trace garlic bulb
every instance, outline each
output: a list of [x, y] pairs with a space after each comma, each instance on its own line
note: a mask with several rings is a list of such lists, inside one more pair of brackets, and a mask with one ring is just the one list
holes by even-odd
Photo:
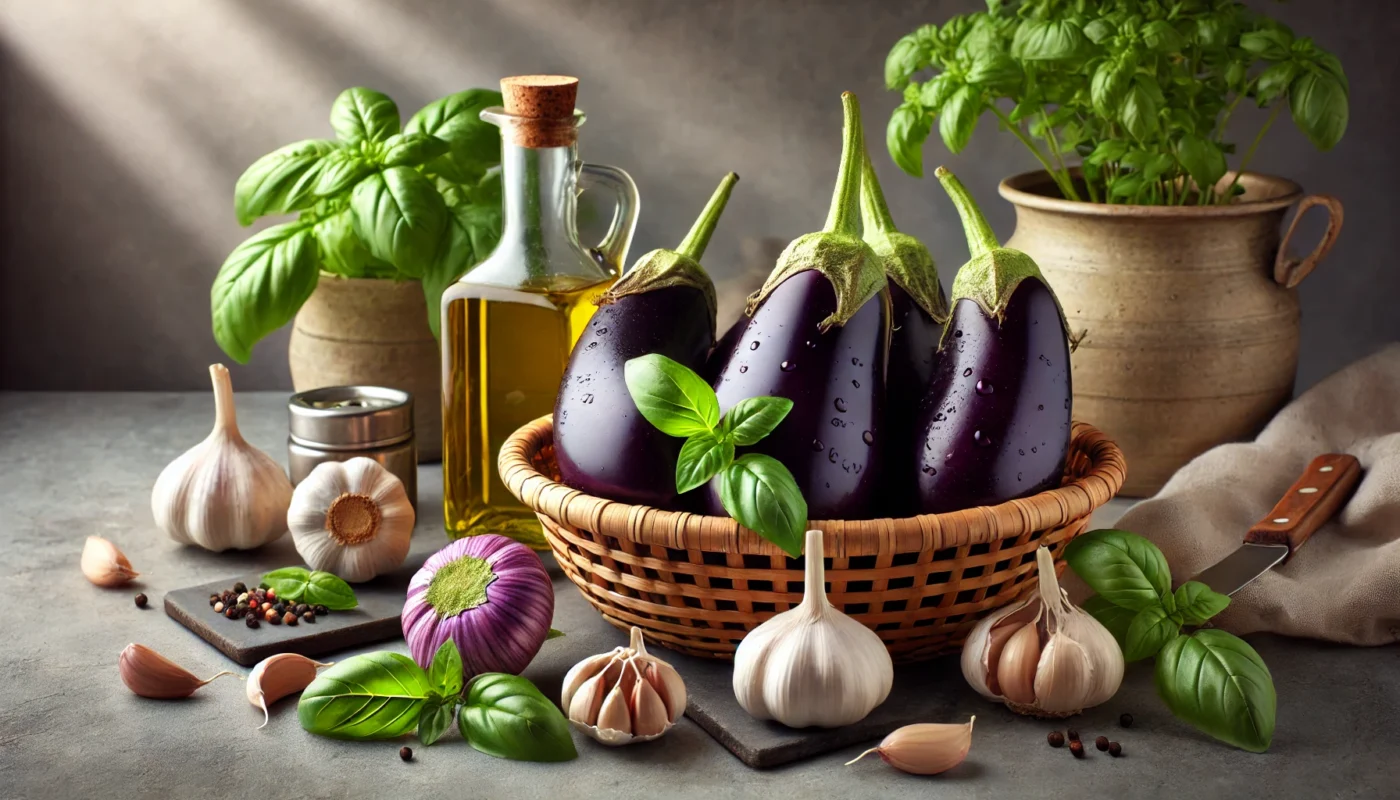
[[969, 684], [986, 698], [1002, 701], [1016, 712], [1039, 717], [1067, 717], [1107, 701], [1117, 692], [1124, 674], [1124, 661], [1120, 648], [1110, 632], [1090, 614], [1072, 605], [1059, 585], [1049, 549], [1040, 546], [1036, 554], [1039, 582], [1038, 591], [1026, 598], [1001, 609], [979, 623], [970, 634], [961, 656], [962, 671]]
[[904, 726], [887, 735], [878, 746], [865, 751], [845, 764], [850, 766], [871, 753], [878, 753], [885, 762], [906, 773], [923, 775], [938, 774], [956, 766], [964, 760], [970, 748], [974, 716], [966, 724], [943, 724], [923, 723]]
[[86, 578], [95, 585], [109, 588], [123, 585], [138, 577], [140, 573], [135, 571], [127, 558], [112, 542], [98, 536], [88, 536], [80, 560], [80, 568]]
[[399, 479], [374, 460], [362, 456], [343, 462], [322, 462], [296, 487], [286, 518], [298, 553], [312, 569], [330, 572], [350, 582], [362, 582], [395, 569], [403, 563], [408, 553], [415, 520], [415, 512]]
[[264, 711], [264, 723], [259, 728], [265, 727], [269, 721], [268, 704], [294, 693], [302, 691], [315, 679], [319, 667], [331, 666], [333, 664], [318, 662], [296, 653], [279, 653], [260, 661], [249, 673], [245, 689], [249, 702]]
[[181, 544], [194, 544], [212, 551], [257, 548], [280, 537], [286, 530], [286, 512], [293, 490], [286, 473], [274, 460], [245, 441], [237, 428], [234, 401], [228, 370], [220, 363], [209, 367], [215, 393], [216, 421], [210, 436], [172, 462], [159, 475], [152, 493], [152, 510], [157, 526]]
[[669, 730], [685, 711], [687, 698], [685, 686], [675, 669], [668, 663], [648, 654], [641, 629], [634, 626], [631, 630], [630, 648], [619, 647], [610, 652], [590, 657], [575, 665], [564, 677], [561, 704], [574, 726], [601, 743], [616, 746], [656, 739]]
[[825, 594], [823, 537], [821, 531], [806, 532], [805, 594], [801, 604], [764, 622], [742, 640], [735, 655], [733, 686], [738, 703], [757, 719], [774, 719], [793, 728], [816, 726], [832, 728], [856, 723], [885, 700], [893, 684], [893, 665], [885, 645], [874, 632], [831, 605]]

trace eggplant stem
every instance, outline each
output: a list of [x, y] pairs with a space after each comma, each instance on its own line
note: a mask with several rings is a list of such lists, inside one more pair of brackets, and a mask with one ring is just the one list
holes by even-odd
[[863, 225], [866, 231], [874, 230], [887, 233], [898, 232], [867, 150], [864, 153], [863, 174], [860, 195], [861, 216]]
[[824, 231], [858, 235], [857, 223], [860, 218], [860, 195], [865, 149], [863, 139], [859, 102], [852, 92], [843, 92], [842, 97], [844, 116], [842, 157], [832, 201]]
[[702, 212], [678, 247], [676, 252], [698, 262], [702, 257], [728, 201], [733, 188], [739, 177], [736, 173], [730, 172], [722, 180]]
[[967, 189], [955, 175], [945, 168], [940, 166], [935, 173], [945, 189], [962, 220], [967, 239], [970, 255], [974, 258], [1001, 247], [998, 239], [983, 215], [973, 201]]

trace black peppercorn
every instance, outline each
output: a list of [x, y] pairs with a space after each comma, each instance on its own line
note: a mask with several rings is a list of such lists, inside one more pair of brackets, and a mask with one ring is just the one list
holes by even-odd
[[406, 762], [411, 760], [413, 756], [413, 750], [409, 747], [405, 746], [400, 749], [399, 754], [401, 759]]
[[1107, 747], [1107, 752], [1113, 757], [1119, 757], [1122, 753], [1122, 748], [1119, 742], [1110, 742]]
[[209, 605], [212, 606], [220, 601], [220, 596], [216, 594], [211, 594], [209, 598]]
[[145, 608], [148, 603], [148, 597], [143, 593], [138, 593], [134, 599], [135, 605], [139, 608]]
[[1072, 742], [1079, 741], [1080, 737], [1076, 729], [1068, 728], [1066, 734], [1068, 740]]
[[1134, 721], [1133, 715], [1129, 713], [1124, 713], [1120, 715], [1119, 721], [1121, 727], [1128, 728], [1132, 726]]
[[329, 613], [329, 609], [325, 605], [317, 604], [313, 608], [317, 616], [324, 616]]
[[305, 614], [309, 607], [304, 603], [299, 603], [294, 606], [292, 610], [299, 616], [301, 616]]
[[255, 614], [249, 613], [245, 618], [246, 627], [255, 629], [261, 626], [258, 618]]
[[1077, 740], [1070, 740], [1070, 750], [1075, 758], [1081, 759], [1085, 757], [1084, 747], [1081, 741]]
[[240, 581], [234, 584], [232, 591], [237, 594], [241, 594], [248, 591], [246, 584]]
[[286, 624], [292, 626], [296, 625], [298, 623], [298, 619], [296, 615], [290, 611], [286, 611], [282, 621]]
[[287, 610], [285, 604], [279, 602], [274, 604], [273, 608], [280, 614], [284, 613]]
[[307, 610], [302, 613], [300, 618], [305, 622], [310, 623], [314, 623], [316, 618], [315, 614], [312, 610]]
[[1108, 750], [1110, 742], [1107, 737], [1100, 735], [1095, 740], [1095, 745], [1098, 750], [1102, 752]]

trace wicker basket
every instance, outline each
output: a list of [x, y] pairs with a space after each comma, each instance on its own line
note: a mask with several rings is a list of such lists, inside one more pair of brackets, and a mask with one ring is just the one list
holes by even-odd
[[[553, 455], [551, 418], [544, 417], [521, 428], [506, 441], [499, 455], [500, 471], [509, 490], [536, 512], [560, 567], [610, 623], [622, 628], [641, 626], [649, 640], [689, 655], [729, 659], [745, 633], [776, 613], [793, 607], [802, 599], [804, 564], [731, 519], [625, 504], [587, 495], [559, 483]], [[1046, 544], [1058, 559], [1066, 543], [1086, 529], [1091, 512], [1112, 498], [1125, 480], [1125, 462], [1117, 446], [1091, 425], [1075, 423], [1064, 482], [1060, 488], [995, 506], [899, 519], [809, 522], [809, 527], [824, 530], [829, 601], [877, 631], [897, 662], [918, 661], [958, 649], [975, 623], [988, 612], [1013, 600], [1034, 582], [1036, 547]]]

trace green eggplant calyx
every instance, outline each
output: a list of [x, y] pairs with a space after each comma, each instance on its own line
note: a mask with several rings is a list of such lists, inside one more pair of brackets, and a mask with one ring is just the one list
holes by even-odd
[[915, 237], [899, 232], [894, 222], [867, 152], [864, 162], [861, 190], [861, 211], [865, 240], [880, 259], [888, 278], [906, 292], [932, 320], [940, 324], [946, 322], [950, 313], [933, 258], [925, 246]]
[[792, 241], [779, 257], [776, 265], [760, 290], [749, 297], [745, 312], [750, 317], [773, 290], [791, 276], [807, 270], [819, 271], [832, 284], [836, 297], [836, 310], [819, 324], [819, 331], [824, 332], [835, 326], [844, 326], [864, 304], [886, 287], [884, 270], [877, 255], [860, 237], [860, 192], [865, 154], [859, 104], [854, 94], [847, 92], [842, 95], [844, 118], [842, 155], [835, 189], [826, 223], [822, 231], [804, 235]]

